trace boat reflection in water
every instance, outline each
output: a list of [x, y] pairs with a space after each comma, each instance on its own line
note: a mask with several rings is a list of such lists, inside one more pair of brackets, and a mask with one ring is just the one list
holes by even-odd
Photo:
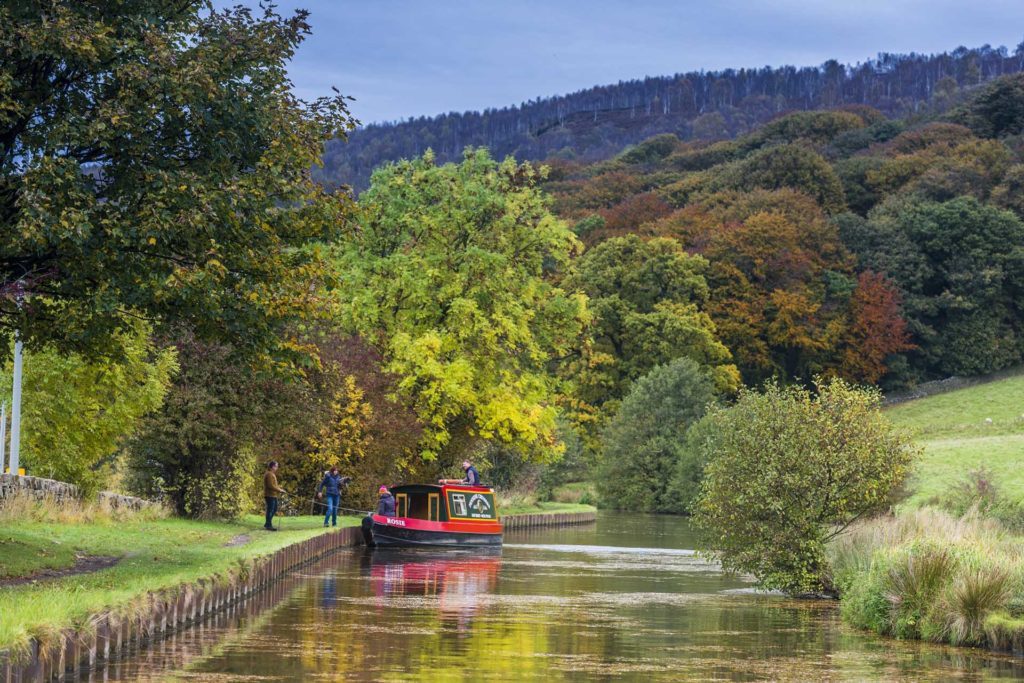
[[424, 598], [435, 599], [443, 622], [453, 621], [459, 631], [467, 631], [473, 616], [496, 586], [501, 565], [501, 553], [500, 548], [476, 548], [471, 552], [425, 550], [421, 549], [376, 549], [365, 553], [362, 566], [364, 575], [368, 573], [374, 595], [380, 599]]

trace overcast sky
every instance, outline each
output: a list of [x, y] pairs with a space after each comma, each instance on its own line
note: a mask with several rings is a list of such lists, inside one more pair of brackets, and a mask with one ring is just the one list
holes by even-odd
[[[356, 98], [351, 110], [363, 123], [515, 104], [540, 96], [561, 94], [600, 84], [687, 71], [771, 65], [818, 65], [831, 57], [848, 64], [866, 60], [881, 52], [941, 52], [961, 46], [1005, 45], [1012, 51], [1024, 37], [1024, 0], [548, 0], [278, 0], [282, 12], [299, 6], [311, 11], [313, 34], [300, 48], [290, 70], [298, 95], [308, 98], [330, 93], [331, 85]], [[218, 0], [221, 7], [239, 2]]]

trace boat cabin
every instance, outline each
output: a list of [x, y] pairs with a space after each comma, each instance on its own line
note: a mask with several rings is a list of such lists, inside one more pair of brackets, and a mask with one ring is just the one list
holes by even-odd
[[395, 496], [397, 517], [435, 522], [461, 522], [484, 521], [495, 522], [498, 518], [493, 491], [490, 487], [455, 484], [410, 484], [391, 487], [391, 493]]

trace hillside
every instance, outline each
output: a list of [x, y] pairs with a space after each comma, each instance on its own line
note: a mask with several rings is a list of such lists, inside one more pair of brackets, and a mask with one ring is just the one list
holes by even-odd
[[986, 46], [974, 49], [961, 48], [940, 55], [884, 54], [860, 64], [842, 65], [832, 59], [821, 66], [743, 68], [712, 72], [688, 72], [598, 86], [570, 94], [536, 99], [516, 106], [367, 125], [354, 132], [347, 143], [335, 142], [328, 146], [319, 180], [329, 185], [348, 184], [360, 190], [366, 188], [372, 170], [384, 162], [418, 156], [430, 147], [441, 161], [457, 160], [466, 146], [487, 146], [498, 159], [511, 154], [524, 161], [558, 157], [588, 162], [608, 158], [624, 147], [660, 133], [672, 133], [685, 140], [719, 140], [741, 135], [784, 112], [839, 107], [846, 105], [869, 105], [893, 117], [921, 112], [925, 106], [945, 108], [955, 100], [957, 89], [971, 87], [1024, 68], [1024, 52]]
[[[1024, 371], [1014, 376], [908, 402], [888, 409], [887, 414], [895, 423], [910, 430], [924, 447], [924, 456], [909, 483], [910, 496], [904, 505], [914, 507], [937, 503], [961, 512], [969, 503], [994, 504], [1000, 508], [997, 515], [1014, 524], [1024, 522], [1024, 470], [1020, 467], [1024, 453]], [[971, 472], [983, 474], [972, 477]]]

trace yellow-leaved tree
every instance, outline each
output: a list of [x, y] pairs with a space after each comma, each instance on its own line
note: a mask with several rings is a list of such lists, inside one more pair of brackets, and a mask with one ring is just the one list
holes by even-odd
[[384, 166], [374, 174], [371, 186], [360, 198], [358, 226], [352, 237], [338, 247], [339, 306], [346, 325], [382, 350], [388, 371], [399, 375], [398, 392], [413, 405], [424, 427], [420, 448], [424, 460], [454, 461], [465, 444], [476, 438], [499, 440], [543, 460], [559, 452], [555, 432], [557, 381], [549, 367], [553, 360], [580, 346], [588, 320], [585, 295], [563, 291], [549, 277], [581, 248], [567, 225], [551, 214], [536, 184], [542, 174], [528, 164], [494, 161], [485, 150], [468, 150], [461, 164], [436, 165], [430, 151], [420, 158]]

